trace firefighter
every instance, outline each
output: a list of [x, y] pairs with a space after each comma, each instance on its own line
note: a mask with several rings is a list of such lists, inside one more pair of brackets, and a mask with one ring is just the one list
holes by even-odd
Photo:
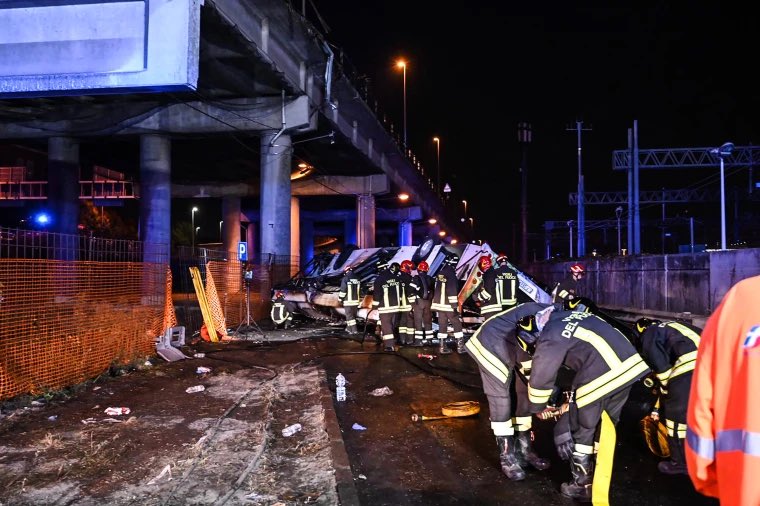
[[373, 308], [378, 310], [382, 335], [382, 341], [385, 351], [391, 352], [395, 351], [394, 346], [394, 327], [397, 316], [402, 310], [402, 283], [399, 277], [400, 265], [394, 261], [379, 273], [374, 280], [373, 293]]
[[580, 280], [582, 280], [585, 274], [585, 269], [583, 265], [577, 263], [570, 266], [569, 270], [570, 272], [569, 276], [567, 277], [555, 287], [552, 293], [553, 297], [553, 303], [562, 302], [566, 299], [571, 299], [579, 296], [578, 291], [578, 284]]
[[[527, 392], [527, 383], [530, 376], [531, 360], [527, 347], [517, 339], [516, 330], [518, 320], [546, 308], [547, 304], [528, 302], [495, 314], [486, 320], [466, 343], [465, 347], [470, 356], [475, 360], [479, 368], [484, 392], [488, 399], [491, 428], [497, 441], [502, 472], [511, 480], [521, 480], [525, 478], [524, 467], [528, 464], [539, 470], [547, 470], [550, 465], [549, 461], [538, 456], [532, 447], [532, 419]], [[513, 381], [517, 398], [515, 413], [512, 417], [512, 401], [509, 392]]]
[[359, 278], [353, 271], [353, 267], [349, 266], [344, 269], [344, 276], [341, 281], [338, 296], [342, 303], [345, 312], [346, 326], [346, 332], [349, 334], [355, 334], [358, 332], [356, 316], [361, 300], [361, 282]]
[[726, 294], [717, 308], [709, 318], [702, 333], [694, 370], [687, 412], [686, 461], [691, 481], [698, 492], [719, 499], [721, 506], [760, 505], [760, 410], [758, 406], [757, 388], [760, 381], [760, 275], [737, 282]]
[[[518, 280], [517, 271], [508, 263], [508, 257], [504, 254], [500, 254], [496, 260], [497, 267], [488, 269], [484, 271], [483, 280], [479, 294], [479, 298], [482, 302], [480, 313], [487, 317], [492, 314], [512, 308], [517, 304], [517, 298]], [[490, 268], [490, 256], [483, 256], [480, 260], [486, 259]]]
[[412, 272], [415, 268], [414, 263], [408, 259], [401, 262], [399, 275], [402, 285], [402, 300], [398, 326], [400, 343], [406, 345], [413, 345], [415, 336], [414, 331], [414, 319], [412, 311], [416, 298], [416, 292], [412, 286]]
[[429, 274], [429, 267], [426, 261], [420, 261], [417, 267], [417, 274], [412, 281], [411, 286], [415, 293], [415, 301], [413, 311], [415, 334], [415, 346], [424, 346], [429, 338], [433, 338], [431, 304], [433, 296], [435, 281]]
[[606, 411], [612, 422], [616, 424], [634, 383], [649, 372], [647, 365], [624, 334], [599, 317], [588, 312], [555, 310], [553, 305], [518, 321], [518, 337], [528, 345], [535, 344], [528, 393], [532, 412], [537, 413], [544, 409], [552, 395], [559, 370], [564, 365], [575, 373], [573, 380], [574, 399], [564, 417], [568, 417], [570, 433], [554, 435], [559, 457], [571, 461], [572, 481], [561, 484], [562, 495], [584, 501], [590, 501], [592, 496], [595, 433], [601, 421], [602, 412]]
[[285, 300], [283, 291], [276, 291], [274, 295], [272, 309], [271, 307], [270, 315], [275, 329], [283, 328], [288, 329], [292, 324], [294, 308], [292, 302]]
[[439, 354], [446, 354], [451, 353], [446, 344], [449, 322], [452, 326], [457, 346], [457, 353], [465, 353], [463, 327], [459, 315], [458, 298], [459, 284], [455, 269], [460, 257], [451, 254], [444, 259], [443, 265], [435, 277], [435, 287], [431, 309], [437, 312], [438, 322]]
[[701, 329], [685, 323], [674, 321], [662, 321], [646, 318], [636, 320], [635, 329], [638, 335], [637, 346], [641, 355], [655, 374], [655, 378], [659, 382], [661, 414], [655, 409], [651, 416], [656, 421], [663, 417], [667, 431], [670, 460], [660, 462], [657, 469], [664, 474], [688, 474], [684, 453], [684, 443], [686, 435], [686, 414], [691, 383], [700, 337]]

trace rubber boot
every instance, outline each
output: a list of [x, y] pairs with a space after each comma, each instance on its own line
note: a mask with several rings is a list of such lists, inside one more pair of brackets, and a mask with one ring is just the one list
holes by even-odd
[[685, 462], [684, 443], [684, 439], [669, 436], [668, 440], [670, 452], [670, 459], [666, 461], [663, 461], [658, 464], [658, 469], [661, 473], [671, 475], [688, 474], [688, 470]]
[[457, 352], [458, 354], [462, 354], [466, 353], [464, 338], [463, 336], [459, 336], [455, 337]]
[[564, 496], [572, 498], [582, 502], [591, 502], [592, 496], [593, 470], [593, 455], [584, 455], [573, 453], [571, 461], [571, 472], [573, 481], [561, 484], [561, 492]]
[[515, 451], [515, 440], [514, 436], [496, 436], [500, 459], [500, 463], [502, 471], [510, 480], [517, 481], [523, 480], [525, 477], [525, 472], [518, 462]]
[[448, 337], [444, 334], [439, 334], [439, 348], [438, 350], [440, 355], [446, 354], [450, 354], [451, 352], [446, 343], [446, 337]]
[[532, 431], [528, 430], [529, 431], [520, 431], [516, 433], [516, 451], [518, 460], [523, 467], [527, 464], [538, 470], [544, 470], [549, 469], [550, 463], [548, 459], [542, 458], [537, 455], [532, 445], [532, 438], [531, 440]]

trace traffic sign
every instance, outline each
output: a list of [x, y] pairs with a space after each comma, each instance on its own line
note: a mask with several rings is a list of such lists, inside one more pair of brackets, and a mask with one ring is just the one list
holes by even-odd
[[238, 260], [241, 261], [247, 261], [247, 243], [242, 241], [238, 243]]

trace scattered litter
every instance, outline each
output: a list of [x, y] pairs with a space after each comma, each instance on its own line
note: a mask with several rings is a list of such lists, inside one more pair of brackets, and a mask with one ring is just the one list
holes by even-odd
[[46, 404], [44, 400], [33, 400], [31, 403], [31, 405], [36, 407], [45, 406], [45, 404]]
[[191, 393], [200, 392], [205, 390], [205, 386], [201, 385], [195, 385], [197, 386], [188, 387], [186, 390], [187, 393]]
[[212, 370], [208, 367], [200, 366], [202, 367], [198, 367], [196, 371], [197, 374], [204, 374], [212, 372], [210, 371]]
[[436, 355], [419, 353], [417, 356], [419, 358], [423, 359], [432, 360], [436, 358]]
[[125, 421], [113, 418], [106, 418], [102, 420], [102, 422], [111, 423], [122, 423]]
[[94, 418], [88, 418], [80, 421], [84, 424], [92, 424], [97, 423], [97, 420]]
[[385, 386], [384, 387], [378, 388], [370, 392], [369, 395], [378, 397], [382, 396], [386, 396], [393, 395], [393, 392], [389, 387]]
[[242, 404], [241, 402], [240, 407], [247, 407], [247, 404], [243, 403]]
[[367, 428], [357, 423], [354, 423], [352, 427], [352, 429], [361, 431], [363, 430], [367, 430]]
[[362, 480], [366, 480], [367, 478], [364, 474], [360, 474], [359, 473], [358, 478]]
[[153, 364], [148, 360], [146, 360], [144, 364], [144, 366], [149, 367], [151, 367]]
[[203, 358], [205, 357], [205, 353], [195, 353], [194, 356], [194, 358]]
[[289, 437], [302, 430], [302, 426], [299, 422], [295, 424], [291, 425], [283, 429], [282, 430], [282, 435], [285, 437]]
[[58, 417], [58, 415], [52, 415], [48, 417], [48, 420], [51, 421], [56, 421]]
[[131, 409], [127, 407], [108, 407], [104, 412], [108, 415], [114, 416], [125, 415], [129, 414], [131, 411]]
[[99, 390], [102, 387], [98, 386], [94, 386], [96, 387], [93, 387], [93, 391]]
[[171, 467], [168, 463], [162, 470], [159, 475], [154, 478], [147, 483], [148, 485], [152, 485], [154, 484], [160, 479], [168, 473], [169, 477], [167, 481], [171, 481], [172, 480], [171, 471]]

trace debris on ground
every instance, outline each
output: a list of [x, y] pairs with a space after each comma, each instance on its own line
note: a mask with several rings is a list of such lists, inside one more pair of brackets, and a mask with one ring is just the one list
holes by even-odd
[[360, 431], [367, 430], [367, 428], [357, 423], [354, 423], [352, 427], [353, 430], [358, 430]]
[[385, 386], [383, 387], [374, 389], [374, 390], [369, 393], [369, 395], [377, 397], [393, 395], [393, 392], [389, 387]]

